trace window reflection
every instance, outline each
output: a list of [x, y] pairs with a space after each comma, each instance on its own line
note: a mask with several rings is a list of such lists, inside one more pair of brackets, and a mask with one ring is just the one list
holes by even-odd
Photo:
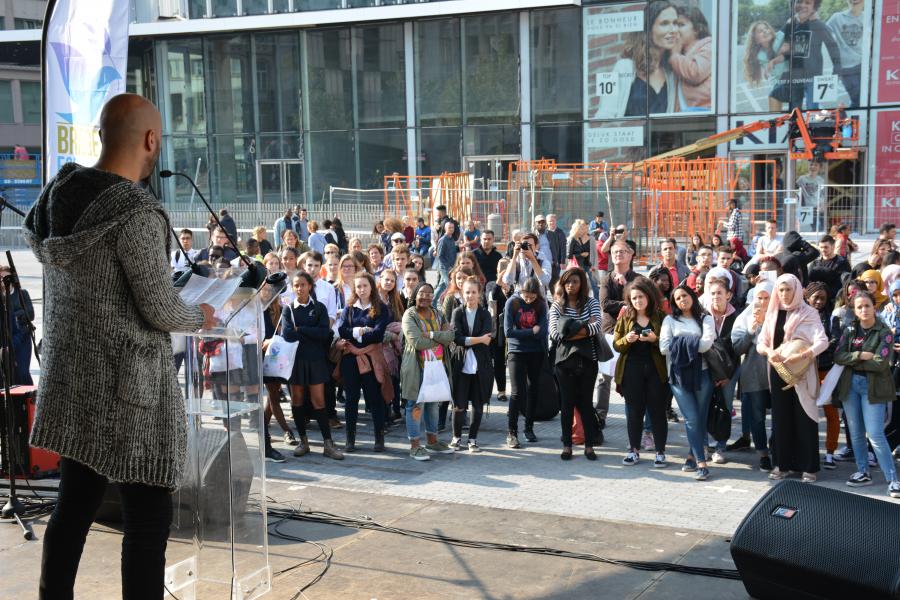
[[444, 19], [443, 20], [421, 21], [415, 24], [415, 41], [416, 89], [417, 113], [419, 125], [459, 125], [462, 121], [461, 92], [461, 67], [459, 19]]

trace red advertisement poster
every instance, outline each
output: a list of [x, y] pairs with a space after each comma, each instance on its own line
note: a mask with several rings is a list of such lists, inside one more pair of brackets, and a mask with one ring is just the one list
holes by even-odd
[[875, 186], [890, 186], [888, 187], [875, 187], [874, 210], [874, 223], [876, 228], [886, 222], [894, 222], [900, 211], [900, 110], [886, 110], [877, 112], [875, 150]]
[[900, 102], [900, 1], [894, 0], [886, 0], [881, 7], [880, 16], [880, 40], [877, 89], [878, 93], [877, 102], [880, 104]]

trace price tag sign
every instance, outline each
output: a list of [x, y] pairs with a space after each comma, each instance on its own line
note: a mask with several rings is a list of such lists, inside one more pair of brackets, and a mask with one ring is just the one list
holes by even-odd
[[615, 73], [596, 73], [596, 84], [595, 95], [602, 97], [607, 97], [616, 95], [619, 83], [618, 80], [618, 75]]
[[834, 103], [837, 101], [838, 79], [837, 75], [833, 74], [831, 75], [823, 75], [815, 76], [813, 80], [813, 101], [818, 104], [825, 103]]

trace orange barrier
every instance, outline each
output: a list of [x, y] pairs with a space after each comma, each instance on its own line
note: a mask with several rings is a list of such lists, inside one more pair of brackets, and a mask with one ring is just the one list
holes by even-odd
[[[641, 257], [654, 255], [659, 238], [671, 236], [686, 244], [696, 232], [706, 239], [721, 228], [721, 222], [728, 217], [728, 200], [738, 198], [743, 213], [745, 238], [749, 239], [765, 220], [774, 217], [779, 201], [775, 177], [775, 161], [711, 158], [687, 160], [681, 157], [637, 163], [559, 163], [551, 159], [513, 162], [509, 167], [507, 189], [476, 190], [468, 173], [443, 173], [437, 176], [386, 176], [384, 180], [384, 216], [430, 217], [432, 207], [443, 204], [463, 226], [468, 218], [478, 222], [483, 230], [491, 220], [501, 220], [497, 238], [507, 241], [515, 228], [530, 229], [534, 214], [556, 213], [567, 226], [577, 217], [589, 221], [598, 210], [604, 210], [612, 224], [629, 223]], [[760, 181], [758, 173], [771, 173], [771, 180]]]
[[[707, 239], [721, 228], [720, 222], [728, 218], [728, 200], [738, 198], [744, 219], [744, 232], [747, 239], [767, 219], [774, 217], [778, 201], [775, 177], [775, 161], [712, 158], [694, 159], [675, 158], [641, 163], [582, 163], [560, 164], [550, 160], [520, 161], [511, 165], [509, 177], [511, 190], [522, 189], [537, 200], [534, 204], [534, 213], [556, 212], [569, 218], [591, 219], [597, 210], [604, 210], [612, 224], [631, 223], [631, 234], [639, 246], [639, 256], [654, 253], [659, 237], [673, 237], [687, 244], [695, 232]], [[772, 173], [771, 181], [759, 181], [758, 172]]]

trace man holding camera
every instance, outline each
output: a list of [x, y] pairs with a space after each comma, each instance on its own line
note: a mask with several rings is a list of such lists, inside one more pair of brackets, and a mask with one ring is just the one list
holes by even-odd
[[549, 258], [542, 255], [538, 250], [538, 239], [534, 233], [527, 233], [522, 236], [521, 241], [515, 244], [512, 258], [503, 276], [503, 281], [517, 290], [522, 283], [531, 276], [535, 276], [546, 290], [549, 286], [552, 274], [552, 266]]

